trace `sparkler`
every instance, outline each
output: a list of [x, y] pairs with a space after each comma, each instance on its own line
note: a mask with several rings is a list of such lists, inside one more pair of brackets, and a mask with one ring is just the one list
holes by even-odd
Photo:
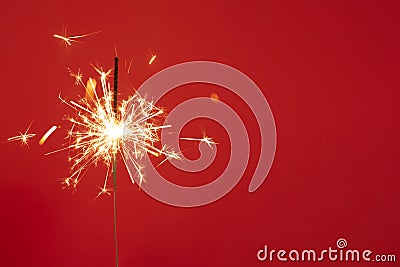
[[[75, 190], [88, 168], [99, 163], [103, 163], [107, 169], [103, 185], [95, 199], [105, 194], [109, 194], [113, 190], [114, 228], [116, 266], [118, 267], [117, 212], [116, 207], [117, 179], [117, 159], [119, 155], [127, 168], [127, 162], [131, 163], [136, 171], [135, 175], [128, 171], [132, 184], [136, 183], [134, 178], [139, 178], [139, 189], [144, 179], [142, 160], [146, 154], [150, 154], [156, 157], [163, 157], [158, 166], [170, 159], [180, 159], [180, 154], [166, 145], [159, 147], [160, 131], [172, 125], [161, 125], [158, 120], [165, 112], [160, 108], [156, 107], [154, 103], [141, 96], [137, 93], [125, 100], [118, 102], [118, 57], [115, 56], [113, 74], [114, 81], [112, 89], [108, 80], [113, 70], [104, 71], [100, 68], [92, 65], [95, 71], [100, 75], [101, 95], [96, 92], [97, 80], [93, 78], [88, 78], [87, 83], [83, 83], [83, 76], [79, 69], [76, 73], [68, 69], [69, 73], [75, 80], [75, 84], [85, 88], [85, 96], [77, 101], [71, 100], [66, 100], [59, 96], [60, 101], [75, 111], [75, 115], [66, 118], [73, 124], [67, 134], [68, 144], [63, 148], [44, 154], [48, 155], [66, 150], [71, 151], [68, 160], [72, 163], [69, 176], [63, 179], [63, 184], [67, 187], [71, 187]], [[68, 37], [65, 30], [62, 35], [54, 34], [53, 36], [61, 40], [67, 46], [71, 46], [73, 42], [81, 42], [77, 39], [98, 33], [98, 32]], [[30, 125], [25, 132], [7, 139], [7, 141], [21, 141], [21, 145], [27, 145], [29, 139], [37, 134], [29, 133]], [[196, 138], [180, 138], [184, 140], [205, 142], [211, 149], [216, 143], [210, 138], [206, 136], [200, 139]], [[53, 126], [40, 138], [39, 145], [42, 145], [59, 126]], [[110, 170], [112, 170], [113, 182], [113, 189], [107, 187]], [[156, 55], [152, 55], [148, 64], [151, 65], [156, 58]], [[128, 75], [131, 69], [132, 59], [128, 67]]]
[[[107, 170], [103, 185], [96, 198], [104, 194], [110, 194], [111, 189], [107, 185], [110, 169], [112, 169], [113, 183], [114, 223], [114, 231], [116, 266], [118, 267], [118, 255], [116, 198], [117, 186], [117, 156], [120, 155], [126, 167], [128, 160], [132, 162], [139, 180], [139, 188], [144, 178], [141, 162], [142, 158], [148, 153], [157, 157], [165, 157], [162, 163], [169, 159], [180, 159], [179, 154], [166, 146], [156, 147], [160, 139], [159, 131], [165, 128], [171, 127], [171, 125], [161, 125], [157, 123], [157, 118], [163, 115], [163, 110], [155, 106], [152, 101], [148, 101], [137, 93], [118, 104], [118, 58], [116, 57], [114, 63], [114, 80], [113, 91], [108, 79], [113, 70], [104, 71], [100, 68], [93, 66], [95, 70], [100, 76], [102, 96], [97, 93], [96, 88], [97, 83], [95, 79], [89, 78], [86, 87], [82, 80], [83, 74], [70, 72], [71, 76], [75, 78], [75, 82], [84, 87], [86, 91], [86, 96], [78, 101], [72, 100], [68, 101], [59, 96], [60, 100], [75, 111], [77, 115], [67, 118], [72, 124], [67, 136], [69, 143], [66, 147], [47, 153], [48, 155], [65, 150], [71, 150], [73, 155], [68, 158], [72, 162], [71, 175], [63, 180], [65, 186], [75, 188], [90, 165], [96, 165], [101, 161], [107, 166]], [[134, 177], [130, 176], [131, 182], [135, 183]]]

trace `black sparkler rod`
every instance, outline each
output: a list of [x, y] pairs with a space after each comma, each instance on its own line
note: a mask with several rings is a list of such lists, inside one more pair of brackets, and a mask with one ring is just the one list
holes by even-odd
[[117, 104], [118, 88], [118, 63], [119, 59], [120, 58], [116, 57], [114, 59], [114, 86], [113, 97], [114, 95], [113, 110], [115, 116], [117, 114], [117, 110], [118, 102]]
[[[117, 171], [117, 155], [118, 154], [114, 153], [113, 158], [113, 163], [112, 167], [113, 173], [113, 186], [114, 190], [113, 199], [114, 221], [114, 233], [115, 249], [115, 253], [116, 267], [120, 266], [119, 265], [118, 250], [117, 228], [117, 218], [116, 203], [117, 179], [116, 175]], [[113, 111], [115, 118], [117, 115], [117, 110], [118, 102], [117, 104], [118, 88], [118, 57], [114, 57], [114, 77], [113, 104]]]

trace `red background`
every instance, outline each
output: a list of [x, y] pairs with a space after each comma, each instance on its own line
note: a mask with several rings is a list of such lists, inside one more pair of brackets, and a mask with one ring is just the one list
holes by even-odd
[[[375, 253], [398, 254], [400, 235], [398, 228], [400, 221], [398, 188], [399, 136], [399, 26], [397, 1], [257, 1], [187, 1], [167, 3], [163, 1], [114, 1], [10, 1], [2, 4], [0, 20], [1, 36], [0, 53], [1, 97], [0, 138], [4, 140], [24, 129], [33, 121], [31, 131], [41, 135], [53, 124], [63, 126], [42, 146], [37, 145], [38, 138], [32, 140], [29, 147], [22, 147], [17, 143], [1, 143], [1, 262], [2, 266], [114, 266], [112, 197], [103, 197], [91, 203], [104, 176], [104, 167], [92, 168], [80, 184], [76, 193], [62, 189], [59, 179], [69, 174], [65, 153], [43, 156], [47, 152], [62, 146], [67, 123], [60, 118], [69, 111], [56, 100], [60, 92], [67, 98], [76, 98], [82, 89], [74, 86], [65, 68], [81, 69], [85, 76], [94, 75], [90, 62], [112, 68], [115, 45], [122, 61], [133, 59], [133, 71], [128, 84], [136, 87], [159, 70], [177, 63], [195, 60], [207, 60], [225, 63], [241, 70], [256, 82], [268, 100], [276, 120], [278, 141], [275, 161], [266, 181], [255, 193], [248, 193], [247, 188], [258, 159], [258, 145], [257, 127], [249, 110], [240, 99], [218, 88], [207, 87], [211, 92], [218, 91], [221, 100], [235, 107], [245, 120], [253, 144], [250, 164], [239, 184], [224, 198], [207, 206], [189, 209], [172, 207], [156, 201], [132, 185], [123, 166], [119, 165], [118, 226], [121, 266], [262, 266], [276, 264], [258, 262], [256, 252], [266, 244], [272, 248], [323, 249], [334, 245], [338, 237], [346, 238], [350, 248], [371, 249]], [[184, 130], [194, 136], [204, 129], [219, 142], [224, 151], [210, 171], [194, 177], [179, 175], [175, 182], [190, 185], [204, 184], [214, 179], [227, 163], [227, 136], [221, 127], [200, 119]], [[162, 100], [164, 106], [170, 107], [190, 97], [199, 96], [196, 87], [205, 85], [189, 85], [178, 89]], [[83, 39], [83, 43], [65, 48], [51, 34], [61, 32], [64, 26], [70, 35], [99, 31], [103, 32]], [[193, 143], [186, 143], [189, 157], [196, 157], [197, 152]], [[122, 95], [130, 95], [133, 91], [127, 86], [120, 89]], [[151, 66], [147, 64], [152, 52], [158, 57]], [[342, 266], [346, 264], [325, 262], [324, 266]], [[311, 263], [279, 263], [307, 266]], [[381, 266], [395, 266], [387, 262]], [[357, 266], [376, 265], [363, 263]]]

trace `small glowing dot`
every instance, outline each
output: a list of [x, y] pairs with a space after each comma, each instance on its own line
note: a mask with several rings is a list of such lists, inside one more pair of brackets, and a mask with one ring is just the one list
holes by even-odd
[[218, 94], [216, 93], [211, 93], [210, 98], [211, 100], [215, 102], [218, 101], [220, 100], [218, 99], [220, 99]]

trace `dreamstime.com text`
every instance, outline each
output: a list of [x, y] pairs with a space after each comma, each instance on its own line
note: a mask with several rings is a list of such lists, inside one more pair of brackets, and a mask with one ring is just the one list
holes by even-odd
[[347, 249], [347, 240], [341, 238], [336, 241], [336, 247], [329, 247], [326, 249], [321, 250], [307, 249], [301, 250], [293, 249], [289, 250], [281, 249], [277, 250], [273, 249], [269, 249], [267, 245], [263, 245], [265, 246], [257, 252], [257, 260], [264, 262], [272, 262], [276, 261], [281, 262], [311, 262], [330, 261], [334, 262], [338, 261], [343, 262], [358, 262], [362, 261], [367, 262], [396, 262], [396, 254], [375, 254], [369, 249], [362, 250], [354, 249]]

